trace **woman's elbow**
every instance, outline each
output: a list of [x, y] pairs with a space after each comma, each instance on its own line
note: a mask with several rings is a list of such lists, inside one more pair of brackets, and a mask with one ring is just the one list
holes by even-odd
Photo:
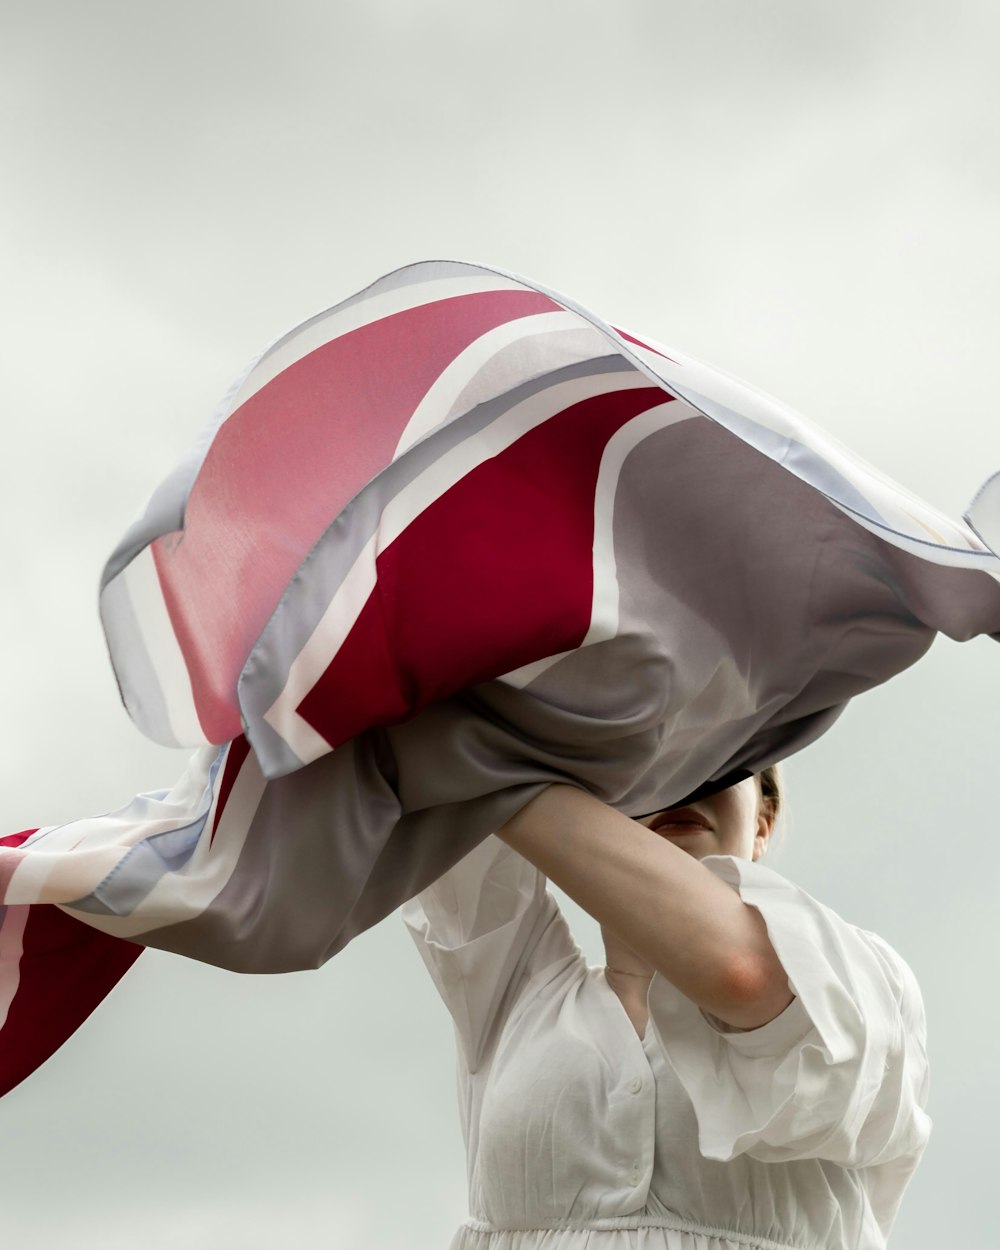
[[795, 995], [790, 989], [785, 969], [775, 958], [734, 960], [727, 979], [727, 1001], [722, 1010], [713, 1013], [726, 1023], [742, 1029], [751, 1029], [760, 1027], [777, 1017], [794, 1001]]

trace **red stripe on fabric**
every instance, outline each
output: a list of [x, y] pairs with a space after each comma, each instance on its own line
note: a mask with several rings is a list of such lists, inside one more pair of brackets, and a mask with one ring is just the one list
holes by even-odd
[[591, 625], [595, 490], [602, 456], [609, 438], [633, 417], [669, 399], [660, 388], [652, 386], [602, 395], [579, 402], [524, 435], [503, 452], [482, 462], [413, 521], [377, 559], [378, 585], [339, 651], [297, 710], [334, 748], [371, 725], [397, 723], [438, 699], [541, 658], [579, 646]]
[[236, 779], [250, 751], [250, 744], [243, 734], [230, 743], [219, 787], [210, 841], [211, 847], [222, 815]]
[[32, 835], [37, 832], [39, 827], [25, 830], [0, 838], [0, 847], [19, 847]]
[[389, 462], [410, 416], [443, 369], [478, 337], [500, 324], [561, 307], [533, 290], [503, 290], [456, 296], [394, 314], [346, 334], [294, 363], [244, 403], [218, 431], [186, 503], [184, 531], [159, 538], [151, 547], [170, 618], [191, 677], [197, 714], [208, 740], [222, 744], [242, 732], [235, 688], [240, 671], [292, 575], [318, 538], [351, 498]]
[[625, 340], [643, 348], [673, 363], [677, 364], [678, 362], [674, 360], [658, 349], [617, 327], [611, 327]]
[[23, 951], [19, 964], [19, 984], [0, 1034], [0, 1096], [25, 1079], [60, 1047], [94, 1010], [134, 962], [144, 947], [105, 934], [71, 917], [53, 905], [31, 905], [23, 935]]
[[0, 838], [0, 849], [7, 849], [7, 854], [0, 854], [0, 906], [6, 895], [11, 879], [27, 852], [22, 852], [18, 850], [33, 833], [37, 832], [37, 828], [23, 831]]

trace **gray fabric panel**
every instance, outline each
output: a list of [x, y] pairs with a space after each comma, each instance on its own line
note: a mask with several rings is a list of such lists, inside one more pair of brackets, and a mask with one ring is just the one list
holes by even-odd
[[176, 532], [182, 528], [185, 507], [192, 486], [203, 459], [203, 454], [189, 456], [171, 472], [155, 490], [142, 516], [129, 527], [105, 565], [101, 576], [100, 587], [103, 592], [108, 586], [141, 551], [162, 535]]
[[862, 515], [883, 524], [887, 523], [868, 498], [863, 495], [829, 463], [793, 438], [776, 432], [714, 400], [688, 388], [679, 387], [675, 382], [671, 387], [694, 407], [785, 468], [827, 495]]
[[113, 580], [102, 590], [99, 601], [99, 610], [103, 629], [122, 701], [137, 724], [145, 726], [151, 735], [154, 727], [159, 727], [154, 739], [164, 745], [175, 747], [180, 745], [171, 730], [163, 693], [136, 621], [130, 597], [123, 581]]
[[316, 966], [336, 950], [336, 936], [368, 877], [371, 863], [377, 858], [399, 816], [399, 805], [385, 772], [391, 773], [391, 763], [380, 749], [377, 735], [366, 735], [292, 775], [269, 783], [251, 824], [237, 869], [209, 910], [192, 919], [144, 934], [142, 942], [236, 970], [263, 972], [285, 971]]
[[[235, 873], [208, 910], [187, 921], [141, 934], [141, 942], [241, 972], [279, 972], [318, 967], [366, 928], [383, 918], [501, 825], [552, 779], [550, 762], [502, 762], [511, 742], [506, 730], [483, 719], [477, 708], [456, 700], [428, 709], [427, 721], [394, 731], [369, 731], [290, 776], [270, 781], [254, 818]], [[425, 740], [432, 741], [433, 770], [426, 769]], [[401, 746], [406, 770], [398, 774], [396, 748]], [[414, 810], [403, 810], [402, 794]]]

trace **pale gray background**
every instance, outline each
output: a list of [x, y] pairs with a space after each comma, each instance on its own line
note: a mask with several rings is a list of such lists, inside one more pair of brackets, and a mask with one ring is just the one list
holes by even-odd
[[[991, 0], [621, 0], [118, 2], [0, 1], [0, 268], [3, 560], [3, 827], [10, 830], [96, 812], [175, 779], [182, 758], [143, 741], [120, 708], [96, 619], [95, 586], [104, 557], [247, 359], [274, 336], [402, 262], [440, 256], [496, 263], [563, 290], [601, 313], [724, 367], [788, 401], [952, 515], [1000, 462], [996, 401], [1000, 328], [999, 17]], [[443, 1250], [465, 1210], [464, 1167], [455, 1105], [450, 1026], [398, 918], [390, 919], [317, 974], [245, 980], [152, 951], [61, 1053], [0, 1105], [0, 1225], [9, 1246], [258, 1250], [275, 1246]], [[923, 987], [931, 1027], [933, 1141], [903, 1206], [892, 1244], [910, 1250], [991, 1244], [998, 1097], [994, 827], [1000, 654], [983, 639], [962, 647], [943, 641], [918, 668], [858, 701], [829, 736], [787, 767], [794, 815], [774, 865], [853, 921], [883, 934], [910, 961]]]

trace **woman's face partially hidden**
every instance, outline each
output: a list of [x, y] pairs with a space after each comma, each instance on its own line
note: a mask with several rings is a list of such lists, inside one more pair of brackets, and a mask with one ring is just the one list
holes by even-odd
[[763, 807], [759, 787], [755, 778], [748, 778], [740, 783], [684, 807], [673, 808], [642, 818], [639, 822], [667, 839], [697, 859], [716, 854], [730, 855], [749, 860], [758, 860], [766, 850], [773, 822]]

